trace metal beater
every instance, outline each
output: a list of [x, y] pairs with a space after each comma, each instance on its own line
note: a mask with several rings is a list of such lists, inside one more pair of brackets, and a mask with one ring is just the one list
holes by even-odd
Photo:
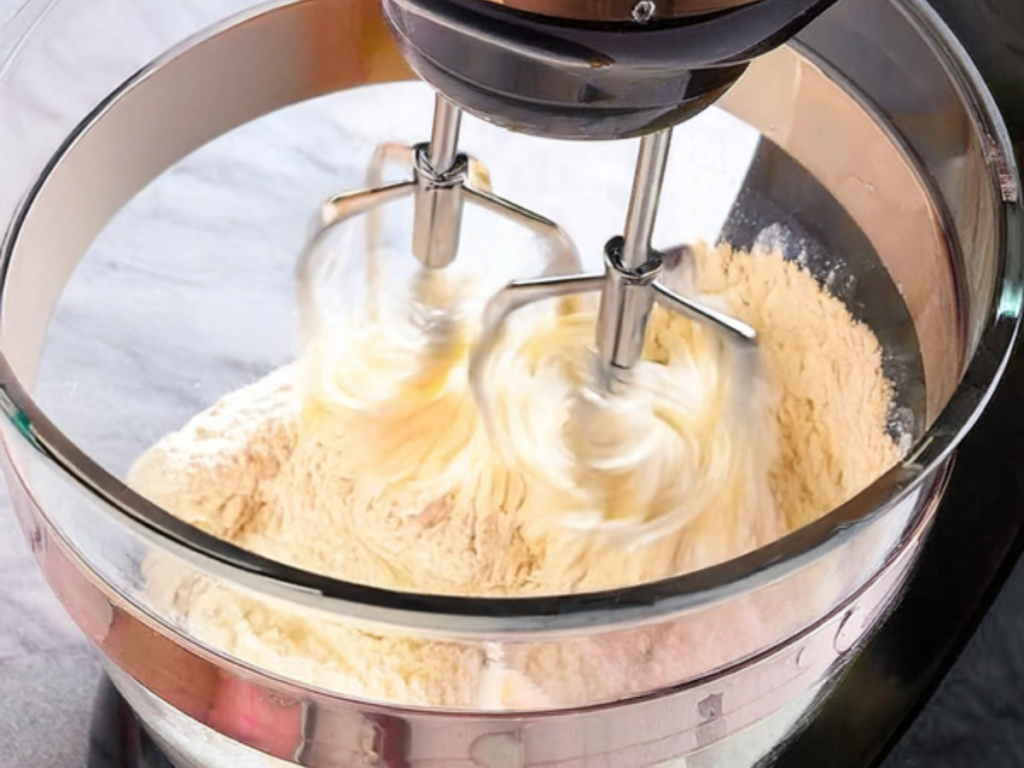
[[653, 249], [651, 243], [671, 142], [671, 128], [642, 138], [624, 234], [612, 238], [605, 247], [603, 273], [585, 274], [511, 282], [489, 302], [485, 313], [484, 328], [471, 365], [471, 377], [481, 400], [485, 399], [479, 387], [479, 372], [500, 338], [505, 321], [516, 311], [537, 301], [589, 292], [601, 292], [597, 324], [598, 386], [608, 391], [617, 390], [627, 379], [627, 373], [641, 360], [649, 320], [654, 304], [709, 325], [730, 341], [749, 346], [756, 344], [756, 334], [749, 325], [671, 290], [660, 280], [665, 264], [665, 256]]
[[[580, 260], [575, 245], [563, 229], [549, 219], [494, 194], [491, 190], [487, 166], [457, 150], [463, 112], [439, 93], [435, 99], [434, 117], [430, 142], [415, 145], [383, 144], [376, 149], [368, 169], [366, 188], [334, 196], [322, 206], [316, 233], [300, 260], [299, 271], [303, 302], [312, 301], [315, 276], [326, 253], [318, 247], [330, 231], [357, 216], [368, 215], [368, 276], [371, 298], [379, 292], [380, 282], [378, 258], [380, 229], [376, 215], [384, 205], [412, 196], [414, 201], [412, 252], [421, 264], [421, 278], [429, 278], [431, 272], [443, 270], [453, 263], [459, 250], [464, 206], [468, 203], [523, 227], [541, 240], [548, 255], [545, 275], [565, 275], [580, 271]], [[388, 184], [383, 183], [384, 169], [391, 163], [403, 166], [411, 173], [411, 179]], [[416, 281], [414, 299], [426, 300], [423, 289], [427, 280]], [[433, 308], [436, 322], [444, 308]]]
[[[609, 391], [625, 382], [626, 374], [642, 357], [647, 326], [655, 303], [716, 329], [728, 340], [744, 345], [756, 344], [755, 331], [746, 324], [671, 290], [659, 279], [664, 269], [665, 257], [650, 246], [671, 143], [671, 128], [642, 138], [624, 236], [613, 237], [605, 247], [603, 273], [582, 273], [577, 250], [568, 235], [553, 221], [491, 193], [486, 165], [457, 151], [462, 112], [443, 96], [437, 95], [431, 142], [411, 147], [394, 144], [382, 144], [375, 153], [367, 175], [367, 189], [335, 196], [324, 204], [314, 245], [331, 229], [360, 214], [374, 214], [381, 206], [414, 195], [413, 253], [426, 271], [443, 270], [454, 262], [458, 252], [464, 205], [468, 202], [521, 225], [545, 240], [552, 254], [546, 272], [538, 278], [512, 282], [496, 294], [486, 306], [481, 335], [470, 360], [470, 380], [481, 404], [487, 403], [480, 372], [501, 337], [504, 324], [511, 314], [535, 302], [590, 292], [601, 292], [597, 326], [598, 386]], [[372, 221], [369, 228], [369, 269], [372, 296], [381, 282], [376, 263], [378, 226]], [[382, 170], [391, 161], [410, 167], [413, 179], [383, 185]], [[317, 248], [309, 248], [301, 266], [304, 290], [310, 292]], [[434, 322], [442, 322], [444, 308], [434, 308]]]

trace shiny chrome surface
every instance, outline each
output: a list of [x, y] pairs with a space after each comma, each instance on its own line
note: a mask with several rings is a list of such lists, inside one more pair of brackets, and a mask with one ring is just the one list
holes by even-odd
[[[430, 142], [411, 147], [386, 143], [378, 147], [368, 168], [366, 189], [335, 195], [322, 206], [319, 225], [299, 262], [300, 292], [307, 302], [315, 299], [310, 287], [315, 270], [322, 266], [316, 256], [319, 245], [334, 227], [355, 216], [377, 213], [379, 208], [410, 195], [414, 196], [412, 253], [427, 269], [444, 269], [453, 263], [459, 251], [464, 205], [468, 202], [523, 227], [542, 240], [548, 250], [546, 274], [568, 274], [581, 269], [574, 245], [559, 226], [545, 217], [493, 194], [486, 165], [457, 151], [462, 112], [439, 93], [436, 98]], [[370, 281], [379, 287], [380, 280], [374, 254], [379, 250], [380, 225], [377, 216], [371, 216], [368, 239]], [[412, 181], [383, 184], [383, 168], [389, 161], [402, 163], [412, 175]]]
[[559, 279], [514, 281], [499, 292], [490, 302], [486, 310], [480, 339], [472, 355], [470, 366], [473, 387], [486, 424], [493, 425], [493, 418], [489, 412], [489, 394], [480, 382], [488, 361], [502, 336], [501, 326], [516, 311], [539, 301], [600, 290], [601, 295], [597, 319], [598, 389], [628, 393], [628, 373], [641, 359], [651, 312], [656, 302], [670, 311], [679, 312], [696, 321], [709, 324], [729, 341], [750, 345], [756, 343], [756, 333], [748, 325], [681, 295], [658, 281], [662, 275], [664, 256], [652, 249], [652, 240], [670, 150], [672, 133], [670, 129], [642, 137], [623, 237], [613, 238], [605, 248], [605, 271], [603, 276], [576, 274]]
[[749, 325], [718, 311], [683, 296], [659, 282], [652, 284], [655, 292], [655, 301], [664, 308], [684, 315], [695, 321], [705, 323], [719, 331], [727, 341], [748, 347], [756, 345], [757, 339], [756, 332]]
[[[190, 42], [132, 80], [74, 132], [22, 206], [5, 239], [0, 333], [3, 441], [22, 524], [48, 577], [76, 620], [118, 668], [172, 708], [240, 744], [308, 766], [335, 765], [357, 753], [414, 755], [458, 765], [507, 768], [486, 756], [506, 744], [520, 765], [580, 766], [597, 759], [630, 768], [663, 764], [717, 745], [828, 679], [849, 641], [847, 609], [865, 597], [863, 631], [869, 631], [896, 590], [926, 529], [953, 448], [992, 393], [1018, 329], [1021, 281], [1019, 209], [1008, 192], [1018, 181], [1002, 126], [980, 82], [937, 22], [916, 1], [873, 0], [837, 6], [800, 50], [781, 51], [756, 65], [727, 103], [818, 178], [860, 227], [902, 290], [918, 333], [929, 386], [925, 432], [908, 461], [825, 519], [762, 551], [701, 573], [611, 594], [509, 601], [398, 595], [315, 577], [226, 546], [177, 521], [131, 491], [80, 451], [39, 408], [30, 394], [49, 317], [71, 272], [96, 233], [134, 193], [181, 157], [227, 129], [294, 102], [358, 85], [409, 77], [387, 36], [375, 1], [311, 0], [269, 6]], [[483, 713], [416, 711], [361, 701], [283, 680], [202, 645], [147, 595], [139, 566], [153, 556], [172, 559], [182, 572], [215, 581], [293, 617], [402, 634], [429, 652], [428, 641], [474, 646], [499, 642], [513, 668], [542, 647], [584, 662], [596, 653], [623, 659], [640, 644], [683, 643], [692, 653], [640, 661], [627, 674], [551, 712]], [[841, 43], [868, 30], [913, 49], [886, 51], [898, 65], [881, 75]], [[27, 144], [6, 180], [27, 189], [54, 146]], [[252, 701], [259, 728], [223, 702]], [[0, 114], [0, 142], [17, 134]], [[16, 83], [17, 67], [8, 67], [0, 92]], [[71, 130], [59, 113], [51, 123]], [[102, 83], [97, 100], [116, 83]]]
[[458, 252], [462, 223], [463, 197], [461, 190], [468, 173], [468, 160], [458, 158], [458, 143], [462, 114], [458, 108], [442, 96], [438, 94], [430, 143], [415, 153], [415, 167], [417, 186], [414, 212], [413, 253], [427, 268], [444, 268], [451, 264]]
[[624, 233], [620, 247], [606, 249], [607, 279], [603, 288], [598, 318], [597, 341], [603, 376], [612, 382], [620, 370], [629, 370], [640, 360], [644, 347], [647, 326], [654, 303], [653, 284], [658, 275], [656, 270], [646, 269], [652, 263], [652, 239], [665, 175], [672, 135], [671, 129], [644, 136], [641, 140], [640, 147]]
[[502, 335], [502, 326], [514, 312], [537, 302], [584, 293], [600, 291], [601, 295], [597, 319], [598, 389], [628, 392], [628, 373], [642, 357], [650, 314], [656, 302], [670, 311], [679, 312], [696, 321], [707, 323], [731, 341], [748, 345], [756, 343], [756, 333], [748, 325], [681, 295], [658, 282], [663, 270], [663, 256], [651, 247], [673, 133], [670, 129], [642, 137], [623, 237], [613, 238], [605, 248], [605, 275], [571, 274], [563, 278], [513, 281], [494, 296], [486, 309], [480, 338], [471, 356], [470, 368], [472, 384], [485, 421], [493, 429], [493, 418], [489, 411], [490, 396], [482, 382], [483, 372]]
[[653, 234], [662, 192], [673, 131], [667, 130], [641, 138], [636, 170], [624, 232], [624, 244], [621, 259], [623, 266], [630, 270], [639, 269], [650, 260]]
[[[997, 166], [976, 165], [984, 152], [982, 135], [968, 130], [951, 136], [952, 124], [945, 116], [955, 102], [955, 81], [920, 72], [926, 59], [902, 59], [906, 69], [864, 73], [865, 81], [853, 80], [874, 98], [891, 98], [901, 88], [907, 101], [882, 102], [878, 107], [911, 124], [893, 126], [905, 132], [900, 137], [883, 123], [869, 128], [863, 123], [864, 105], [855, 98], [839, 98], [826, 77], [818, 76], [820, 64], [793, 55], [767, 57], [722, 100], [723, 107], [763, 128], [766, 137], [791, 154], [838, 200], [855, 221], [880, 223], [863, 231], [899, 288], [915, 324], [927, 383], [927, 427], [933, 424], [958, 386], [963, 368], [973, 357], [984, 324], [977, 317], [970, 323], [972, 344], [965, 337], [965, 313], [948, 311], [951, 306], [983, 307], [990, 303], [995, 260], [983, 259], [973, 269], [986, 270], [966, 303], [959, 292], [966, 287], [955, 273], [964, 254], [976, 254], [997, 245], [992, 223], [1000, 220], [1002, 203], [991, 183]], [[890, 55], [902, 56], [911, 33], [901, 31], [902, 11], [888, 3], [872, 2], [862, 13], [852, 13], [842, 3], [821, 21], [837, 20], [859, 40], [900, 34]], [[846, 78], [863, 69], [859, 53], [853, 54], [836, 41], [823, 51], [840, 58]], [[912, 81], [924, 76], [940, 107], [930, 118], [917, 103], [930, 97], [917, 93]], [[977, 205], [978, 209], [969, 220], [945, 222], [943, 209]], [[962, 163], [974, 166], [959, 185], [955, 183], [929, 193]], [[914, 173], [905, 152], [928, 169], [921, 176]], [[985, 247], [964, 239], [986, 239]], [[864, 16], [877, 19], [881, 33]], [[931, 159], [921, 153], [934, 150], [938, 153]], [[882, 56], [882, 51], [872, 50], [866, 56]], [[920, 41], [913, 48], [921, 56]], [[941, 255], [952, 248], [952, 258]]]

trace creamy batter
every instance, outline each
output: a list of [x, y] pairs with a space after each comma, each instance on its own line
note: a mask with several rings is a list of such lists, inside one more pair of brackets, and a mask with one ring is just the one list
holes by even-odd
[[[624, 398], [587, 394], [595, 312], [591, 303], [550, 303], [517, 316], [485, 372], [487, 403], [477, 404], [467, 384], [467, 355], [477, 329], [455, 310], [435, 315], [449, 325], [410, 328], [394, 317], [343, 326], [318, 335], [301, 361], [228, 396], [142, 456], [129, 476], [132, 486], [187, 522], [262, 555], [338, 578], [397, 590], [464, 595], [534, 595], [578, 592], [634, 584], [701, 568], [743, 554], [819, 517], [864, 488], [897, 461], [900, 453], [885, 429], [892, 396], [876, 338], [799, 266], [771, 253], [738, 253], [726, 246], [694, 248], [691, 269], [678, 276], [678, 288], [725, 309], [756, 328], [760, 345], [753, 361], [707, 328], [656, 308], [644, 357]], [[276, 609], [200, 577], [183, 577], [169, 561], [152, 561], [148, 573], [152, 599], [175, 614], [199, 638], [266, 669], [343, 693], [396, 702], [448, 706], [525, 707], [588, 701], [619, 684], [613, 669], [635, 677], [633, 659], [599, 659], [600, 649], [580, 647], [578, 656], [503, 658], [499, 649], [387, 636]], [[428, 286], [436, 304], [454, 308], [444, 285]], [[494, 416], [488, 433], [479, 405]]]

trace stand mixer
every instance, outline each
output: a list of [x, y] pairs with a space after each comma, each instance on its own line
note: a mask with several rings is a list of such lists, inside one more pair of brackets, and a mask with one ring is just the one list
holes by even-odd
[[[161, 57], [137, 73], [136, 53], [82, 88], [89, 114], [72, 104], [32, 140], [6, 176], [3, 300], [0, 336], [4, 443], [12, 496], [39, 563], [79, 625], [103, 652], [110, 676], [175, 766], [256, 765], [525, 766], [754, 766], [794, 735], [892, 606], [920, 551], [949, 476], [951, 453], [985, 406], [1004, 370], [1019, 329], [1021, 264], [1017, 177], [1004, 128], [980, 80], [941, 23], [914, 0], [845, 1], [805, 28], [832, 3], [786, 2], [493, 3], [489, 1], [303, 0], [249, 9], [245, 3], [196, 4], [188, 24], [147, 24]], [[846, 297], [897, 362], [899, 399], [914, 413], [914, 448], [892, 472], [817, 523], [746, 557], [676, 579], [599, 594], [499, 600], [402, 594], [332, 580], [259, 557], [196, 530], [125, 487], [84, 431], [69, 439], [71, 409], [47, 395], [43, 348], [59, 350], [61, 292], [73, 293], [75, 268], [115, 214], [176, 162], [230, 130], [303, 101], [409, 78], [406, 62], [438, 90], [431, 141], [419, 146], [383, 145], [371, 163], [368, 190], [334, 196], [324, 206], [317, 235], [405, 196], [414, 202], [412, 252], [425, 271], [442, 271], [457, 263], [464, 203], [521, 224], [548, 247], [544, 274], [510, 283], [490, 304], [475, 365], [485, 365], [490, 340], [525, 303], [582, 292], [601, 292], [597, 386], [626, 387], [655, 301], [710, 326], [742, 348], [757, 345], [751, 328], [658, 283], [666, 258], [650, 242], [673, 126], [718, 103], [766, 137], [722, 237], [762, 231], [781, 221], [824, 244], [857, 270], [862, 287]], [[599, 651], [611, 657], [652, 638], [679, 632], [694, 638], [694, 657], [632, 671], [641, 687], [542, 711], [464, 711], [363, 700], [273, 675], [198, 640], [145, 594], [144, 563], [152, 555], [314, 624], [358, 627], [420, 645], [500, 646], [511, 656], [543, 647], [574, 657]], [[565, 231], [551, 219], [494, 195], [485, 165], [458, 152], [460, 109], [516, 131], [559, 139], [642, 137], [625, 231], [606, 248], [604, 272], [586, 273]], [[12, 58], [0, 87], [18, 91], [34, 56], [56, 42], [31, 33]], [[30, 112], [0, 124], [0, 146], [24, 134]], [[404, 164], [412, 179], [384, 184], [383, 166]], [[864, 41], [885, 52], [891, 70], [880, 73]], [[318, 270], [315, 246], [304, 256], [300, 278]], [[110, 46], [111, 40], [78, 35], [79, 46]], [[776, 206], [758, 220], [756, 195]], [[753, 616], [757, 633], [734, 632]], [[153, 8], [163, 20], [184, 12]], [[25, 28], [47, 29], [46, 15]]]

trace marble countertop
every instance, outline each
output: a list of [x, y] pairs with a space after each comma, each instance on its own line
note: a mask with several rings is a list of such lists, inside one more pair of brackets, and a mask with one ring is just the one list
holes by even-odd
[[[97, 659], [49, 591], [21, 537], [6, 496], [0, 492], [0, 768], [80, 768], [85, 765], [91, 707], [101, 672]], [[151, 312], [152, 326], [115, 324], [123, 334], [98, 350], [94, 374], [86, 374], [75, 355], [53, 355], [46, 376], [52, 381], [69, 381], [68, 388], [51, 390], [51, 397], [65, 402], [67, 432], [93, 435], [92, 451], [119, 473], [142, 447], [188, 415], [266, 367], [288, 357], [293, 317], [260, 308], [234, 315], [203, 315], [213, 302], [195, 308], [196, 325], [217, 323], [222, 337], [242, 351], [256, 321], [271, 335], [249, 350], [255, 357], [226, 360], [216, 374], [195, 382], [188, 367], [128, 355], [166, 318]], [[1018, 569], [965, 653], [933, 701], [886, 764], [885, 768], [1015, 768], [1024, 764], [1024, 645], [1024, 570]], [[223, 284], [232, 267], [230, 260], [215, 269], [209, 253], [198, 248], [179, 254], [164, 242], [130, 271], [116, 267], [129, 254], [113, 245], [96, 263], [97, 272], [78, 275], [69, 290], [67, 329], [99, 299], [93, 280], [103, 277], [108, 290], [131, 290], [143, 278], [159, 275], [176, 254], [176, 268], [209, 285]], [[168, 390], [176, 388], [175, 408], [154, 419], [136, 390], [108, 391], [124, 424], [146, 420], [152, 435], [88, 423], [74, 407], [76, 392], [90, 390], [87, 375], [108, 374], [118, 366], [144, 366]], [[216, 227], [224, 217], [223, 177], [183, 169], [163, 187], [147, 192], [130, 217], [116, 226], [131, 227], [132, 218], [173, 214], [175, 196], [210, 212], [209, 226]], [[324, 194], [358, 184], [360, 170], [353, 164], [327, 168], [313, 156], [301, 175], [288, 180], [289, 198], [279, 206], [281, 216], [290, 220]], [[273, 222], [265, 222], [241, 239], [238, 257], [249, 265], [273, 263], [272, 239], [265, 236]], [[703, 189], [690, 196], [680, 188], [678, 201], [712, 223], [725, 213]], [[250, 164], [228, 179], [251, 191], [258, 188], [258, 162], [245, 155]], [[269, 297], [274, 278], [274, 272], [247, 274], [245, 288]], [[722, 124], [707, 129], [706, 140], [727, 140], [746, 147], [743, 137]], [[732, 200], [728, 188], [743, 169], [727, 164], [712, 171], [724, 181], [723, 199]], [[610, 188], [602, 202], [617, 211], [629, 189], [625, 180], [620, 187]], [[516, 193], [515, 157], [511, 157], [495, 173]], [[370, 142], [354, 122], [346, 134], [353, 145], [365, 149]], [[286, 231], [274, 248], [293, 248], [302, 234], [300, 229]], [[1, 27], [22, 0], [0, 0]], [[547, 213], [553, 205], [559, 221], [557, 195], [549, 201], [526, 200]], [[393, 115], [389, 123], [403, 139], [411, 130]], [[628, 181], [629, 151], [606, 160], [622, 165]], [[213, 345], [197, 353], [213, 358], [218, 350]], [[701, 153], [699, 141], [690, 152], [695, 157]], [[336, 137], [324, 134], [319, 141], [334, 142]], [[575, 223], [578, 231], [587, 228], [583, 220]], [[69, 335], [64, 342], [73, 347], [75, 338]]]

